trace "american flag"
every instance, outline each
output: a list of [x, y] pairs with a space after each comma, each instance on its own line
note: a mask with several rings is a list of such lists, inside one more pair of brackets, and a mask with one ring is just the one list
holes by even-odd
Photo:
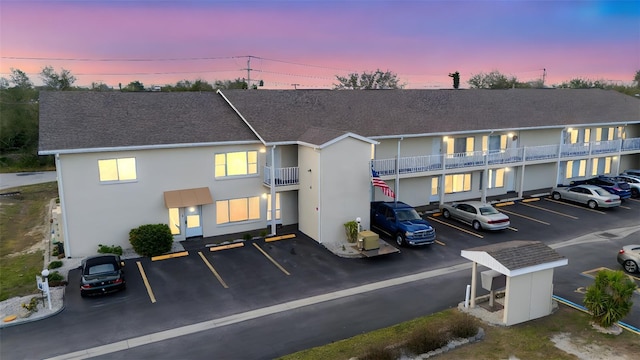
[[386, 182], [380, 179], [379, 173], [372, 168], [371, 170], [372, 172], [372, 183], [374, 187], [378, 187], [382, 189], [383, 194], [387, 196], [395, 199], [395, 194], [391, 189], [386, 183]]

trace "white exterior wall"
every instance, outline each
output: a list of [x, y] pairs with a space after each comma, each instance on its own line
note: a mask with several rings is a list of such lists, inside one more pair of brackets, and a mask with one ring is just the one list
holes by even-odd
[[509, 326], [551, 314], [552, 304], [553, 269], [549, 269], [513, 277], [507, 277], [506, 297], [505, 297], [503, 321], [505, 325]]
[[298, 223], [298, 191], [285, 191], [283, 192], [279, 192], [280, 196], [281, 210], [281, 220], [283, 225], [290, 225]]
[[300, 231], [316, 241], [321, 242], [319, 230], [320, 192], [321, 190], [319, 184], [320, 168], [319, 164], [320, 158], [319, 150], [303, 146], [298, 146], [299, 173], [298, 210], [299, 221], [298, 226]]
[[518, 146], [522, 147], [531, 146], [537, 146], [559, 144], [561, 137], [562, 129], [538, 129], [534, 130], [526, 130], [518, 132]]
[[525, 166], [525, 172], [523, 188], [524, 191], [542, 189], [552, 187], [556, 185], [556, 161], [551, 163], [548, 163]]
[[[400, 190], [398, 196], [398, 200], [406, 203], [412, 206], [419, 206], [430, 203], [431, 189], [431, 177], [420, 177], [416, 178], [405, 178], [400, 180]], [[377, 200], [388, 201], [392, 201], [392, 199], [387, 197], [378, 189], [376, 189]], [[394, 182], [389, 180], [388, 184], [392, 186]]]
[[[168, 210], [164, 203], [164, 191], [204, 187], [210, 189], [215, 204], [202, 205], [203, 237], [266, 228], [266, 212], [262, 211], [260, 220], [231, 224], [216, 225], [215, 201], [243, 197], [261, 196], [261, 209], [266, 209], [266, 199], [260, 195], [268, 192], [262, 183], [262, 171], [265, 161], [265, 153], [258, 153], [258, 174], [249, 176], [215, 180], [214, 175], [214, 154], [233, 151], [260, 150], [258, 145], [245, 146], [209, 147], [152, 150], [60, 155], [59, 172], [62, 176], [59, 185], [63, 190], [64, 198], [60, 200], [67, 227], [66, 237], [70, 247], [68, 256], [77, 257], [95, 254], [99, 245], [119, 245], [125, 248], [130, 247], [128, 234], [130, 230], [144, 224], [168, 223]], [[99, 183], [98, 159], [136, 157], [137, 180], [132, 182], [112, 183]], [[294, 223], [297, 214], [283, 210], [283, 214], [287, 212]]]

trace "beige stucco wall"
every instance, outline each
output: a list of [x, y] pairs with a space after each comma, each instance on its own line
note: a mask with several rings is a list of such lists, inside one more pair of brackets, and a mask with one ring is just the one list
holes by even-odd
[[298, 194], [298, 202], [299, 230], [316, 241], [320, 241], [319, 226], [320, 197], [319, 195], [320, 189], [319, 184], [320, 168], [319, 163], [320, 155], [320, 151], [306, 146], [298, 146], [299, 175], [300, 182]]

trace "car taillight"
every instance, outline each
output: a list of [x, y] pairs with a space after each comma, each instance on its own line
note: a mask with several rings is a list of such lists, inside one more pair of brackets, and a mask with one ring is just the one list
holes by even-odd
[[507, 219], [501, 219], [499, 220], [491, 220], [487, 222], [490, 224], [494, 224], [506, 222], [510, 221]]
[[83, 284], [85, 285], [81, 285], [81, 289], [90, 289], [92, 286], [89, 284]]
[[112, 282], [115, 284], [118, 284], [123, 282], [124, 281], [120, 278]]
[[619, 254], [624, 254], [625, 252], [624, 248], [623, 250], [622, 248], [620, 251], [619, 249]]
[[605, 200], [606, 203], [609, 203], [613, 201], [610, 199]]

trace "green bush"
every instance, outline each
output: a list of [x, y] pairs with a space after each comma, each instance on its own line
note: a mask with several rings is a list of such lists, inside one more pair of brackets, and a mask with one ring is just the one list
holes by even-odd
[[150, 257], [160, 255], [168, 252], [172, 249], [173, 238], [169, 226], [165, 224], [147, 224], [131, 230], [129, 234], [129, 240], [135, 252], [141, 255]]
[[51, 272], [48, 276], [48, 281], [51, 282], [57, 282], [62, 281], [64, 280], [64, 276], [57, 271], [53, 271], [55, 272]]
[[440, 328], [431, 326], [433, 327], [424, 327], [416, 331], [408, 337], [408, 339], [404, 348], [412, 354], [417, 355], [427, 353], [430, 351], [438, 349], [446, 345], [450, 340], [446, 331]]
[[123, 254], [123, 250], [121, 246], [110, 246], [99, 244], [98, 247], [98, 253], [111, 254], [121, 255]]
[[398, 358], [398, 351], [382, 345], [376, 345], [367, 350], [367, 353], [364, 355], [357, 358], [360, 360], [394, 360]]
[[621, 271], [606, 270], [602, 270], [597, 273], [593, 285], [587, 287], [584, 300], [585, 306], [592, 315], [594, 322], [603, 327], [609, 327], [625, 317], [630, 311], [633, 305], [632, 298], [637, 285], [625, 274]]
[[53, 261], [48, 265], [48, 269], [52, 269], [59, 268], [63, 265], [63, 262], [59, 260], [55, 260], [57, 261]]
[[247, 241], [251, 240], [254, 237], [249, 233], [245, 233], [243, 237], [244, 240]]
[[469, 314], [463, 313], [457, 313], [454, 318], [451, 322], [449, 326], [449, 331], [452, 338], [466, 338], [474, 336], [478, 333], [479, 324], [477, 320]]

